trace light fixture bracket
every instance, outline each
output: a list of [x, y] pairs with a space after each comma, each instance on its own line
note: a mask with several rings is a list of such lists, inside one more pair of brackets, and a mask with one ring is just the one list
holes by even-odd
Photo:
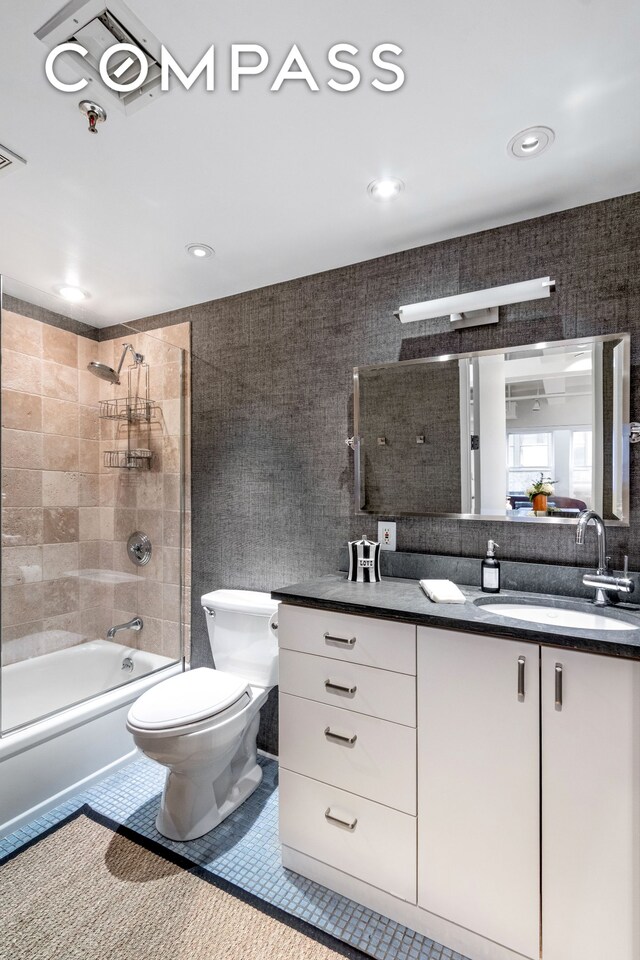
[[499, 307], [491, 307], [476, 310], [472, 310], [461, 313], [452, 313], [450, 316], [450, 329], [460, 329], [475, 326], [493, 324], [499, 322]]

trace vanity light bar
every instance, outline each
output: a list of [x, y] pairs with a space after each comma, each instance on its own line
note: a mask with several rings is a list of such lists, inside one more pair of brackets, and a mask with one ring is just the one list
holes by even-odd
[[547, 298], [555, 288], [555, 281], [548, 277], [535, 279], [453, 296], [403, 306], [394, 314], [403, 323], [439, 318], [448, 314], [454, 327], [476, 325], [497, 322], [499, 306]]

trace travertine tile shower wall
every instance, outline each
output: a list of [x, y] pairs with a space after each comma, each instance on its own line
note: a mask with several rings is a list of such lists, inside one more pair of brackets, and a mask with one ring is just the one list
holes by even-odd
[[99, 535], [93, 520], [99, 501], [99, 453], [97, 412], [98, 382], [83, 369], [90, 358], [95, 357], [97, 342], [39, 321], [4, 310], [2, 321], [2, 656], [5, 664], [79, 643], [86, 637], [99, 636], [99, 612], [108, 605], [107, 587], [79, 577], [78, 570], [100, 565], [95, 562]]
[[[184, 542], [180, 553], [181, 471], [182, 467], [180, 346], [186, 350], [184, 384], [188, 392], [188, 323], [150, 335], [129, 338], [149, 361], [151, 399], [155, 401], [154, 421], [134, 443], [153, 450], [153, 466], [149, 472], [110, 469], [103, 466], [103, 451], [115, 447], [113, 422], [99, 420], [99, 400], [126, 395], [126, 374], [120, 387], [107, 385], [87, 372], [86, 365], [97, 358], [115, 367], [122, 349], [120, 340], [102, 344], [32, 318], [4, 310], [2, 318], [2, 656], [5, 665], [105, 635], [111, 625], [142, 615], [145, 625], [141, 633], [120, 633], [116, 641], [175, 658], [180, 655], [180, 623], [185, 623], [185, 648], [189, 649], [190, 528], [187, 501]], [[126, 539], [137, 528], [149, 532], [155, 548], [149, 566], [136, 569], [126, 555]], [[180, 608], [180, 577], [183, 581], [184, 607]], [[189, 393], [183, 397], [188, 425]]]

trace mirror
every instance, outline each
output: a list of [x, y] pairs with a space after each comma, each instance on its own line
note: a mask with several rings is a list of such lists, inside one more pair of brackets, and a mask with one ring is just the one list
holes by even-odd
[[354, 368], [354, 442], [357, 511], [386, 515], [416, 515], [571, 523], [582, 509], [592, 508], [612, 523], [627, 524], [629, 513], [628, 453], [629, 434], [629, 337], [625, 333]]

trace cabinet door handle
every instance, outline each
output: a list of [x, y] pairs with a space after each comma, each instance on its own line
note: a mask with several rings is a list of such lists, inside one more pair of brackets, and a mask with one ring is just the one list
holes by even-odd
[[325, 812], [325, 818], [329, 821], [345, 828], [350, 831], [354, 830], [357, 824], [357, 818], [353, 818], [350, 822], [339, 817], [334, 816], [331, 812], [331, 808], [329, 806]]
[[325, 737], [336, 742], [345, 744], [346, 745], [354, 745], [357, 739], [357, 734], [353, 734], [352, 736], [347, 736], [332, 732], [330, 727], [326, 727], [324, 731]]
[[526, 659], [523, 655], [518, 658], [518, 671], [517, 692], [519, 702], [524, 702], [525, 698], [525, 667]]
[[563, 665], [560, 663], [555, 663], [555, 708], [557, 711], [561, 711], [563, 707]]
[[338, 637], [325, 632], [323, 636], [327, 643], [334, 643], [351, 647], [356, 644], [356, 637], [346, 638]]
[[335, 683], [328, 679], [324, 683], [326, 691], [334, 692], [343, 693], [350, 695], [356, 694], [357, 686], [348, 686]]

